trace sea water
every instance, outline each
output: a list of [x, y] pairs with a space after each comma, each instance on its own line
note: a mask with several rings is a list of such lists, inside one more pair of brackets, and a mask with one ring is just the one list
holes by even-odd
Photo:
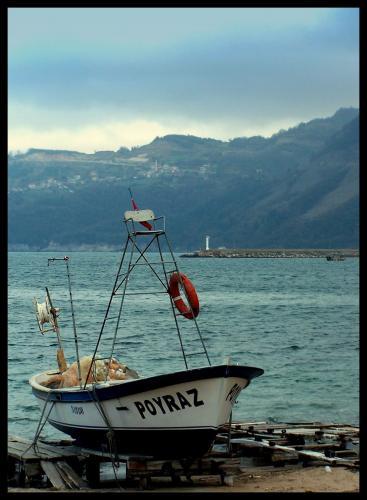
[[[222, 363], [230, 357], [230, 363], [264, 368], [264, 374], [254, 380], [240, 395], [234, 407], [233, 420], [281, 422], [331, 422], [359, 425], [359, 258], [330, 262], [323, 258], [260, 258], [256, 259], [184, 258], [176, 257], [180, 271], [185, 273], [195, 285], [200, 301], [200, 312], [197, 323], [212, 364]], [[41, 413], [28, 381], [31, 376], [42, 371], [56, 368], [57, 337], [52, 331], [41, 335], [37, 324], [32, 301], [35, 296], [43, 303], [47, 285], [55, 307], [61, 307], [59, 322], [65, 355], [69, 363], [74, 362], [76, 349], [65, 261], [55, 261], [48, 264], [48, 258], [64, 256], [56, 252], [13, 252], [8, 258], [8, 433], [30, 438], [34, 436]], [[185, 368], [169, 298], [165, 293], [139, 295], [141, 291], [164, 292], [162, 284], [147, 266], [137, 266], [128, 283], [119, 331], [107, 327], [97, 350], [101, 356], [107, 355], [116, 332], [115, 356], [143, 376], [156, 375]], [[116, 252], [69, 252], [69, 267], [79, 352], [80, 356], [93, 354], [110, 297], [120, 257]], [[187, 353], [203, 351], [194, 321], [178, 317], [184, 347]], [[48, 438], [67, 437], [46, 424], [41, 435]], [[193, 367], [207, 365], [206, 356], [199, 355], [187, 358]], [[157, 262], [159, 255], [149, 254], [149, 260]]]

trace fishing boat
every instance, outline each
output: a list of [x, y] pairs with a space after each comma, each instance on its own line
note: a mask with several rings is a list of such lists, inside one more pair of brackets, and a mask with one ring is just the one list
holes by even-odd
[[[263, 369], [249, 366], [234, 365], [228, 360], [222, 364], [212, 365], [197, 319], [200, 309], [199, 300], [194, 286], [188, 277], [180, 271], [166, 235], [165, 217], [155, 217], [153, 210], [139, 210], [132, 198], [133, 209], [125, 212], [123, 219], [127, 234], [112, 290], [93, 355], [80, 357], [71, 287], [69, 257], [48, 259], [48, 265], [59, 260], [66, 264], [76, 352], [76, 361], [69, 366], [65, 359], [58, 320], [60, 312], [53, 304], [48, 287], [44, 304], [34, 300], [36, 316], [41, 332], [52, 331], [57, 334], [58, 345], [57, 356], [58, 369], [49, 369], [31, 377], [29, 383], [42, 411], [41, 419], [75, 439], [75, 444], [87, 448], [162, 458], [199, 457], [211, 448], [219, 428], [229, 420], [233, 406], [241, 391], [247, 387], [253, 379], [263, 374]], [[160, 292], [144, 289], [130, 294], [162, 293], [171, 312], [178, 339], [177, 348], [181, 350], [184, 368], [159, 375], [141, 376], [137, 372], [118, 361], [116, 349], [120, 326], [124, 324], [124, 313], [131, 283], [137, 269], [146, 269], [161, 288]], [[182, 332], [184, 324], [194, 329], [199, 350], [189, 352]], [[101, 342], [110, 326], [113, 340], [106, 355], [100, 353]], [[192, 361], [200, 357], [205, 361], [198, 367], [192, 367]], [[147, 332], [149, 336], [149, 315]]]

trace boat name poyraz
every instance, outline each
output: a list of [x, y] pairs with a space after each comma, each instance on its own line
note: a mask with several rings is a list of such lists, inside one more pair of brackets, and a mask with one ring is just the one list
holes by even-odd
[[198, 399], [198, 391], [195, 387], [186, 391], [186, 394], [190, 396], [191, 402], [180, 392], [176, 392], [176, 400], [174, 396], [169, 394], [144, 400], [143, 402], [139, 401], [134, 402], [143, 420], [145, 416], [146, 409], [152, 415], [157, 415], [157, 410], [161, 410], [159, 411], [165, 415], [166, 411], [163, 402], [164, 400], [166, 406], [170, 412], [180, 411], [186, 407], [196, 407], [204, 405], [205, 401]]
[[[170, 394], [157, 397], [153, 397], [150, 399], [145, 399], [143, 402], [139, 401], [134, 401], [134, 403], [139, 412], [142, 419], [146, 419], [145, 414], [147, 410], [153, 416], [157, 415], [158, 411], [163, 414], [166, 414], [165, 405], [169, 412], [180, 411], [188, 407], [196, 407], [205, 405], [204, 400], [199, 399], [198, 391], [195, 387], [186, 391], [186, 394], [191, 397], [188, 399], [180, 392], [176, 392], [174, 396]], [[226, 396], [226, 400], [234, 401], [242, 389], [238, 384], [234, 384]]]

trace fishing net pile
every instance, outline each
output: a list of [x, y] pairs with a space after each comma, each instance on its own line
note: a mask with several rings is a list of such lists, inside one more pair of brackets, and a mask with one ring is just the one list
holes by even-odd
[[[115, 358], [111, 358], [111, 360], [104, 360], [94, 359], [91, 370], [92, 356], [85, 356], [80, 359], [80, 372], [82, 385], [89, 383], [116, 380], [127, 380], [139, 378], [139, 377], [136, 371], [129, 368], [125, 365], [121, 363]], [[47, 380], [40, 384], [49, 388], [62, 388], [78, 386], [80, 385], [78, 375], [78, 366], [77, 362], [73, 362], [64, 372], [50, 376]]]

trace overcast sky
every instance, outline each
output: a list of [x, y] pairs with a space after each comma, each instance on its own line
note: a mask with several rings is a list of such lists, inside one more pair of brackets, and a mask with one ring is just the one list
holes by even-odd
[[359, 9], [353, 8], [10, 8], [8, 12], [9, 124], [9, 151], [37, 148], [64, 149], [88, 152], [147, 144], [156, 137], [172, 133], [189, 134], [225, 140], [240, 136], [269, 135], [316, 117], [330, 116], [340, 107], [359, 106]]

